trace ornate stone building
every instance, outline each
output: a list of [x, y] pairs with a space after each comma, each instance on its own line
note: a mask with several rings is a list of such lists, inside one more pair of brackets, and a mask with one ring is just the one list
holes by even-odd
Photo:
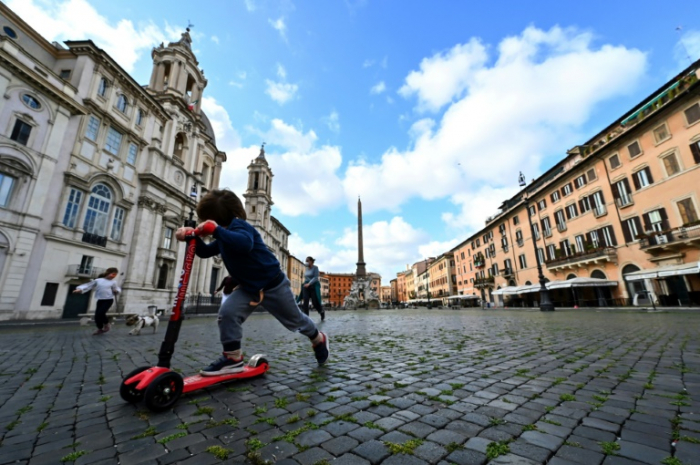
[[278, 259], [283, 270], [289, 272], [288, 260], [289, 262], [288, 238], [291, 233], [278, 219], [271, 215], [271, 208], [274, 203], [272, 199], [272, 182], [273, 174], [265, 157], [264, 143], [259, 154], [248, 166], [248, 180], [247, 189], [243, 196], [245, 200], [245, 206], [248, 222], [256, 228], [261, 235], [265, 243]]
[[[117, 307], [131, 311], [140, 311], [152, 304], [165, 309], [173, 300], [185, 247], [174, 240], [174, 230], [181, 225], [195, 203], [197, 194], [218, 186], [220, 172], [227, 155], [217, 149], [212, 128], [200, 105], [207, 82], [192, 51], [189, 31], [185, 31], [179, 41], [153, 48], [153, 72], [148, 86], [140, 85], [107, 54], [90, 40], [50, 43], [0, 2], [0, 89], [5, 97], [0, 103], [0, 314], [0, 319], [72, 317], [93, 307], [90, 295], [71, 295], [77, 285], [100, 274], [106, 268], [114, 266], [120, 269], [118, 280], [123, 289]], [[196, 260], [189, 292], [208, 294], [222, 275], [219, 260]]]

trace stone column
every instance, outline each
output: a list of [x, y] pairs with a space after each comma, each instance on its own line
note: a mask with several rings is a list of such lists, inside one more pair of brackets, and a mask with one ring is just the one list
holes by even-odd
[[[124, 284], [125, 287], [141, 287], [147, 285], [152, 285], [152, 281], [153, 277], [147, 274], [148, 265], [144, 261], [149, 260], [150, 252], [153, 248], [154, 233], [154, 225], [156, 221], [156, 216], [152, 210], [155, 203], [151, 198], [143, 196], [138, 199], [134, 232], [131, 239], [131, 245], [129, 263]], [[152, 269], [153, 262], [149, 265]]]

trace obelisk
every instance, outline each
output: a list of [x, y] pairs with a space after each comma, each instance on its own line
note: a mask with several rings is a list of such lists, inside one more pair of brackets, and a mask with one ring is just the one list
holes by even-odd
[[365, 277], [367, 273], [366, 272], [363, 249], [363, 235], [362, 212], [362, 207], [360, 198], [358, 196], [358, 259], [356, 273], [356, 277]]

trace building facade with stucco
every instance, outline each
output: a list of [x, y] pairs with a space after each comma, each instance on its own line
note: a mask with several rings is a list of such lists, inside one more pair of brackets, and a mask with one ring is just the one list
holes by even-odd
[[[121, 271], [117, 279], [123, 290], [117, 301], [118, 311], [141, 312], [151, 305], [166, 309], [173, 302], [184, 255], [184, 245], [175, 241], [174, 233], [193, 208], [198, 196], [217, 186], [225, 154], [217, 149], [213, 129], [200, 107], [207, 82], [195, 56], [188, 30], [178, 41], [153, 47], [153, 69], [149, 85], [140, 85], [106, 53], [89, 40], [49, 43], [4, 4], [0, 4], [0, 86], [5, 96], [0, 105], [0, 319], [74, 317], [94, 308], [91, 296], [70, 294], [77, 285], [97, 277], [105, 268], [116, 267]], [[196, 260], [189, 287], [190, 294], [210, 294], [223, 274], [220, 259]]]

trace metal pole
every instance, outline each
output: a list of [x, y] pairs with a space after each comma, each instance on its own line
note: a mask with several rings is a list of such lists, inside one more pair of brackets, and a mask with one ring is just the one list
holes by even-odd
[[540, 311], [554, 311], [555, 309], [553, 304], [550, 299], [549, 292], [546, 286], [545, 276], [543, 275], [542, 266], [539, 259], [537, 251], [537, 243], [533, 224], [531, 220], [529, 208], [529, 197], [525, 197], [526, 215], [530, 227], [538, 274], [538, 277], [540, 285]]

